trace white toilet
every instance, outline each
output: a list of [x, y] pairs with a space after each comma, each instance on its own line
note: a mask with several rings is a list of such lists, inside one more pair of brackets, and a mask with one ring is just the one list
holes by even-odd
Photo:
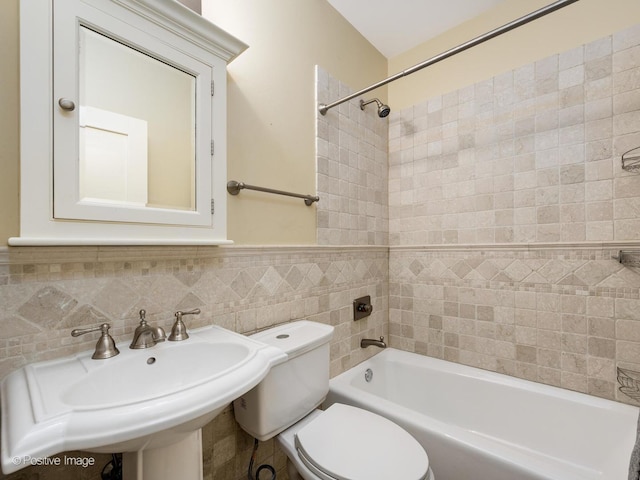
[[334, 327], [309, 321], [297, 321], [261, 332], [250, 337], [283, 350], [288, 356], [286, 361], [273, 367], [261, 383], [234, 402], [235, 419], [248, 434], [262, 441], [275, 437], [289, 458], [288, 469], [290, 480], [435, 480], [427, 455], [422, 447], [410, 434], [394, 423], [374, 413], [348, 405], [334, 404], [324, 411], [318, 409], [329, 390], [329, 344]]

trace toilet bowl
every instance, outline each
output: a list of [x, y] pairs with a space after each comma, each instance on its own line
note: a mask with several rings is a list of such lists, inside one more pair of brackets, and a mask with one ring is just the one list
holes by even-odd
[[287, 456], [290, 463], [289, 474], [290, 480], [384, 480], [395, 479], [436, 480], [429, 466], [428, 457], [420, 444], [409, 434], [397, 425], [383, 417], [356, 407], [340, 404], [334, 404], [325, 411], [315, 410], [305, 418], [278, 435], [276, 440]]
[[257, 333], [250, 337], [280, 349], [286, 354], [286, 360], [273, 367], [262, 382], [234, 402], [234, 414], [241, 427], [253, 437], [263, 441], [274, 437], [287, 456], [290, 480], [436, 480], [430, 468], [427, 454], [417, 440], [395, 423], [377, 414], [352, 406], [337, 403], [324, 410], [318, 409], [329, 390], [329, 343], [334, 327], [309, 321], [297, 321]]

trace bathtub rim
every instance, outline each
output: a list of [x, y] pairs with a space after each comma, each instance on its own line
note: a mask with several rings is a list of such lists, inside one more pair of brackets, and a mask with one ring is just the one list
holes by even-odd
[[[331, 379], [329, 396], [325, 405], [337, 402], [345, 403], [344, 398], [351, 398], [350, 392], [357, 391], [358, 396], [351, 404], [379, 413], [387, 407], [395, 407], [393, 413], [388, 417], [397, 423], [411, 425], [415, 423], [415, 416], [418, 415], [426, 421], [424, 426], [430, 433], [444, 441], [452, 438], [461, 445], [475, 452], [481, 452], [488, 457], [516, 468], [525, 468], [527, 472], [537, 472], [541, 471], [550, 476], [545, 478], [566, 478], [565, 473], [571, 473], [570, 479], [602, 479], [599, 473], [606, 474], [611, 471], [612, 460], [601, 465], [583, 465], [567, 459], [560, 459], [538, 451], [533, 455], [525, 455], [521, 449], [516, 449], [485, 435], [478, 435], [458, 425], [452, 425], [367, 391], [354, 386], [351, 382], [362, 375], [367, 368], [380, 368], [378, 364], [388, 359], [394, 362], [416, 364], [416, 358], [421, 359], [418, 363], [445, 373], [450, 373], [507, 387], [513, 387], [532, 393], [546, 395], [568, 401], [613, 412], [617, 414], [632, 416], [634, 431], [640, 410], [638, 407], [586, 394], [457, 363], [389, 347], [355, 366]], [[624, 454], [627, 460], [626, 469], [633, 445], [632, 443]], [[488, 442], [492, 449], [480, 448], [483, 442]]]
[[615, 400], [599, 397], [585, 393], [521, 378], [472, 366], [393, 348], [387, 347], [366, 360], [337, 375], [330, 380], [330, 384], [340, 384], [347, 378], [354, 378], [361, 373], [355, 371], [373, 361], [378, 361], [383, 358], [389, 357], [394, 360], [405, 361], [411, 357], [416, 356], [426, 363], [433, 364], [438, 370], [467, 377], [475, 378], [506, 386], [514, 385], [523, 390], [539, 393], [547, 393], [566, 400], [577, 400], [581, 403], [602, 408], [608, 406], [618, 407], [623, 414], [625, 409], [629, 412], [640, 413], [640, 407], [628, 404]]

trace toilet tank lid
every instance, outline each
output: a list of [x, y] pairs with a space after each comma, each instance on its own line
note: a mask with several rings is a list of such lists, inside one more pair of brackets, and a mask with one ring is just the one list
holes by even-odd
[[250, 336], [251, 338], [283, 350], [290, 358], [300, 355], [317, 347], [329, 342], [333, 334], [334, 327], [316, 322], [304, 320], [297, 321], [284, 324], [259, 332]]

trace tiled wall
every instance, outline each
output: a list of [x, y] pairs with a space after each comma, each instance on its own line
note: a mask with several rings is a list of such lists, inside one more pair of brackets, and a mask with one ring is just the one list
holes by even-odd
[[559, 54], [391, 114], [389, 150], [390, 241], [395, 245], [640, 240], [640, 176], [620, 169], [620, 154], [640, 144], [640, 26], [563, 53]]
[[397, 347], [629, 403], [635, 402], [617, 389], [616, 367], [640, 372], [640, 270], [614, 260], [618, 248], [640, 248], [640, 174], [621, 170], [620, 154], [640, 144], [640, 25], [578, 48], [542, 60], [392, 114], [390, 129], [390, 342]]
[[[317, 242], [322, 245], [388, 245], [388, 118], [378, 118], [376, 104], [368, 105], [363, 112], [359, 106], [360, 97], [330, 109], [325, 116], [318, 113], [316, 138], [317, 152], [317, 190], [321, 200], [317, 205]], [[327, 104], [352, 93], [350, 88], [331, 76], [321, 68], [316, 67], [316, 95], [318, 102]]]
[[407, 350], [628, 403], [634, 403], [632, 399], [618, 390], [616, 367], [640, 372], [640, 268], [624, 266], [611, 257], [618, 254], [617, 250], [575, 245], [570, 248], [517, 247], [505, 249], [487, 247], [442, 249], [400, 247], [390, 249], [390, 338], [393, 346]]
[[[72, 328], [91, 326], [107, 320], [112, 324], [112, 333], [117, 341], [129, 341], [138, 322], [138, 309], [145, 308], [148, 321], [170, 330], [175, 310], [199, 307], [203, 314], [187, 319], [188, 329], [213, 323], [244, 334], [290, 320], [305, 318], [336, 326], [331, 346], [331, 372], [334, 376], [376, 352], [359, 348], [360, 337], [387, 335], [388, 316], [388, 249], [384, 247], [312, 247], [119, 247], [13, 248], [0, 251], [0, 360], [0, 377], [25, 364], [92, 349], [98, 334], [73, 339], [69, 334]], [[204, 429], [204, 466], [206, 479], [233, 480], [245, 478], [252, 445], [249, 438], [236, 426], [230, 407]], [[75, 479], [98, 478], [95, 469], [47, 466], [24, 469], [6, 479]], [[363, 295], [371, 295], [375, 309], [371, 317], [353, 323], [352, 300]], [[260, 455], [280, 468], [284, 468], [284, 456], [275, 450], [272, 441], [260, 446]], [[108, 456], [83, 453], [82, 456], [93, 455], [99, 469], [109, 460]], [[286, 478], [286, 473], [279, 473], [278, 478]]]

